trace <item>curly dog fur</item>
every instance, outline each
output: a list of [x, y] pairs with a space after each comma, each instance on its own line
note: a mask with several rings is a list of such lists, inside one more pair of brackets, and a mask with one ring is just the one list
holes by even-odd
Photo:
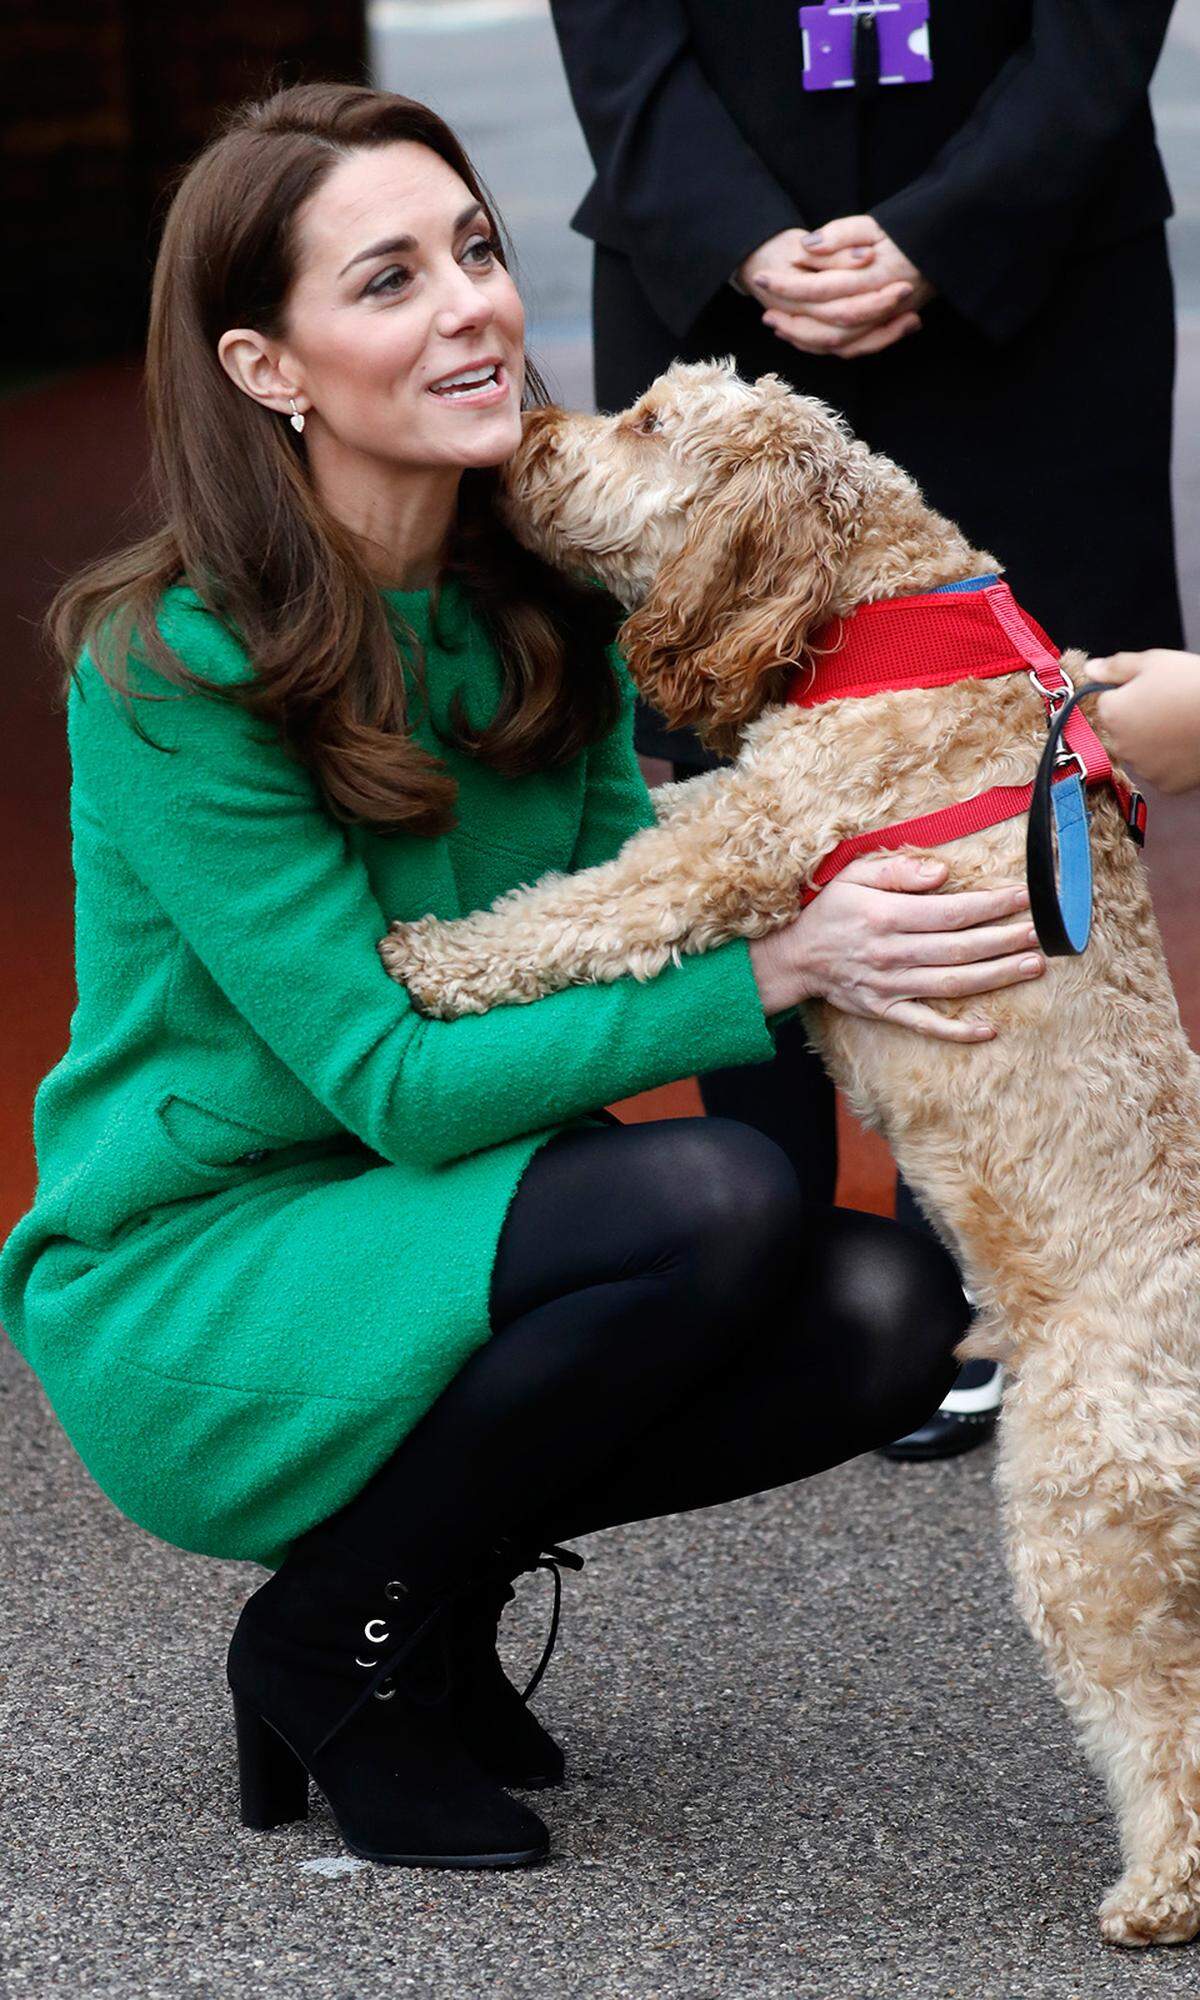
[[[951, 1044], [814, 1004], [804, 1010], [813, 1040], [859, 1114], [882, 1131], [935, 1226], [958, 1255], [980, 1312], [962, 1353], [1004, 1357], [1014, 1374], [1002, 1417], [999, 1479], [1015, 1593], [1119, 1814], [1126, 1870], [1100, 1906], [1101, 1935], [1124, 1945], [1185, 1941], [1200, 1931], [1200, 1368], [1200, 1063], [1183, 1036], [1144, 875], [1110, 792], [1092, 794], [1097, 913], [1087, 954], [1051, 962], [1043, 979], [960, 1000], [949, 967], [943, 1009], [986, 1011], [1003, 1031], [991, 1043]], [[575, 875], [551, 875], [461, 922], [396, 923], [379, 948], [387, 968], [429, 1012], [445, 1017], [528, 1000], [574, 982], [653, 976], [670, 958], [768, 932], [795, 917], [799, 887], [840, 839], [1033, 774], [1046, 735], [1043, 703], [1025, 675], [795, 708], [780, 698], [817, 625], [860, 604], [996, 570], [889, 460], [869, 452], [832, 411], [767, 375], [751, 386], [721, 363], [672, 367], [631, 410], [614, 417], [536, 411], [508, 473], [508, 514], [519, 537], [560, 566], [600, 577], [629, 612], [621, 642], [636, 682], [674, 725], [689, 723], [735, 764], [654, 793], [658, 819], [608, 863]], [[938, 848], [955, 889], [1024, 876], [1024, 818]]]

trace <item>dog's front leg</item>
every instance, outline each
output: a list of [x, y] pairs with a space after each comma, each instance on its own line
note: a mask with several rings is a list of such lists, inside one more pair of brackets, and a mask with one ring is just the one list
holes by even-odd
[[524, 1003], [574, 984], [610, 982], [628, 974], [647, 980], [683, 954], [703, 952], [736, 936], [761, 936], [797, 913], [801, 867], [796, 862], [795, 828], [784, 842], [759, 796], [750, 810], [735, 769], [712, 774], [716, 784], [696, 783], [704, 797], [693, 807], [677, 799], [666, 823], [636, 833], [613, 860], [574, 875], [555, 874], [504, 895], [490, 909], [450, 923], [430, 917], [394, 923], [378, 948], [385, 967], [423, 1010], [442, 1020], [485, 1011], [493, 1005]]
[[685, 779], [665, 782], [656, 786], [650, 795], [658, 825], [668, 824], [680, 813], [691, 813], [702, 807], [715, 791], [721, 791], [727, 775], [723, 768], [699, 773]]

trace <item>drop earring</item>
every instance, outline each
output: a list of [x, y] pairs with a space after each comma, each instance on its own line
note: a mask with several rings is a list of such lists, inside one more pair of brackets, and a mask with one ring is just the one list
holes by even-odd
[[289, 398], [291, 411], [290, 424], [297, 432], [303, 432], [305, 421], [304, 413], [297, 412], [294, 399]]

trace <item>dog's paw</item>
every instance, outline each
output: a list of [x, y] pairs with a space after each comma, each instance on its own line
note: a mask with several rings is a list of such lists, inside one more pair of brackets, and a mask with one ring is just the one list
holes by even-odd
[[406, 988], [413, 1005], [424, 1014], [444, 1022], [482, 1013], [499, 1004], [516, 1003], [539, 997], [542, 988], [535, 968], [521, 968], [510, 964], [502, 953], [497, 956], [482, 920], [446, 921], [430, 916], [407, 922], [394, 920], [387, 936], [377, 943], [377, 951], [388, 975]]
[[388, 935], [378, 942], [377, 951], [386, 971], [393, 980], [405, 986], [414, 1004], [421, 1011], [437, 1018], [451, 1018], [463, 1008], [450, 1006], [448, 989], [450, 981], [445, 963], [448, 941], [445, 927], [437, 919], [426, 917], [407, 924], [397, 919], [392, 923]]
[[410, 972], [421, 965], [427, 957], [430, 928], [436, 920], [425, 918], [408, 924], [397, 919], [390, 925], [388, 934], [378, 942], [377, 949], [382, 962], [389, 975], [399, 983], [406, 983]]
[[1100, 1906], [1099, 1925], [1102, 1938], [1108, 1943], [1128, 1947], [1140, 1947], [1188, 1942], [1200, 1932], [1200, 1886], [1194, 1879], [1182, 1887], [1168, 1886], [1131, 1875], [1117, 1883]]

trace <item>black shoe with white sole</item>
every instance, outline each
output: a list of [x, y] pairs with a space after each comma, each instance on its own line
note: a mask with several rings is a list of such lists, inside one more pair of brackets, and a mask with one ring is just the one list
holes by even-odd
[[880, 1448], [880, 1455], [895, 1461], [926, 1461], [954, 1456], [986, 1443], [994, 1433], [1002, 1398], [1003, 1366], [985, 1359], [966, 1362], [940, 1407], [926, 1422], [913, 1431]]

